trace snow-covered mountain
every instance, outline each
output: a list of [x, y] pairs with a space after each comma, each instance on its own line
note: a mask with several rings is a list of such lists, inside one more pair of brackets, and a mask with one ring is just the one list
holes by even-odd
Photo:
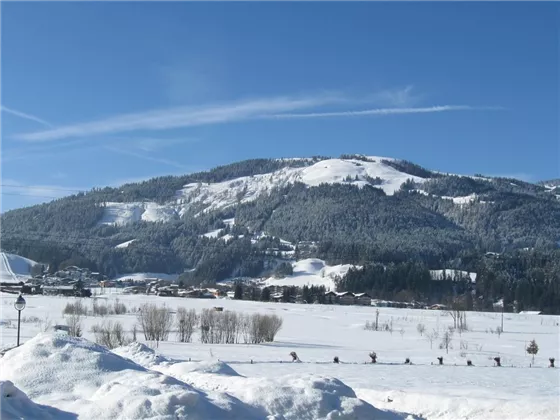
[[311, 187], [323, 184], [346, 184], [361, 187], [368, 185], [382, 190], [388, 195], [393, 195], [408, 179], [420, 184], [427, 179], [398, 170], [388, 162], [399, 162], [391, 158], [372, 156], [353, 158], [320, 160], [308, 166], [298, 167], [285, 167], [269, 173], [245, 176], [214, 183], [193, 182], [185, 185], [177, 191], [175, 199], [163, 204], [148, 201], [120, 203], [116, 202], [106, 202], [104, 216], [98, 223], [108, 225], [122, 225], [139, 221], [164, 222], [177, 219], [190, 208], [195, 205], [205, 211], [217, 210], [252, 201], [276, 188], [289, 186], [299, 182]]

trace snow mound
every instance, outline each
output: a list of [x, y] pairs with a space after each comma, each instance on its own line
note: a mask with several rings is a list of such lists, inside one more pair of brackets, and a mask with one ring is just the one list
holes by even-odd
[[345, 276], [349, 269], [354, 268], [361, 268], [350, 264], [329, 266], [322, 260], [314, 258], [309, 258], [297, 262], [293, 264], [293, 275], [282, 278], [276, 278], [272, 277], [264, 281], [264, 284], [268, 286], [297, 286], [301, 287], [305, 285], [310, 286], [324, 286], [328, 290], [335, 290], [336, 286], [335, 282], [337, 278], [341, 278]]
[[5, 419], [40, 419], [44, 420], [57, 419], [74, 418], [74, 416], [70, 417], [68, 413], [64, 413], [51, 407], [42, 406], [31, 401], [26, 394], [19, 389], [10, 381], [0, 381], [0, 418]]
[[[227, 376], [240, 376], [235, 370], [225, 363], [220, 361], [203, 361], [199, 362], [184, 362], [173, 364], [166, 372], [173, 373], [172, 376], [180, 377], [190, 373], [203, 373]], [[164, 371], [159, 369], [157, 370]]]
[[174, 363], [175, 361], [162, 355], [156, 353], [154, 350], [142, 343], [135, 342], [125, 346], [119, 347], [112, 350], [113, 353], [128, 359], [141, 366], [146, 368], [150, 368], [156, 365], [168, 363]]
[[236, 376], [201, 374], [188, 369], [177, 369], [177, 366], [158, 367], [159, 370], [204, 390], [218, 390], [231, 395], [262, 413], [262, 418], [278, 420], [318, 420], [345, 419], [359, 420], [396, 419], [391, 412], [382, 412], [371, 405], [357, 398], [354, 391], [338, 379], [312, 375], [289, 375], [273, 379], [261, 378], [248, 378], [241, 376]]
[[31, 274], [31, 271], [33, 267], [40, 264], [32, 260], [13, 254], [0, 252], [0, 279], [7, 281], [19, 281], [24, 280], [20, 277], [28, 278]]
[[18, 387], [37, 403], [50, 405], [76, 415], [81, 419], [176, 419], [180, 418], [197, 419], [255, 419], [248, 408], [228, 395], [210, 391], [203, 393], [181, 381], [143, 367], [84, 339], [70, 337], [64, 334], [43, 334], [38, 335], [21, 346], [8, 352], [0, 361], [2, 377], [16, 383]]

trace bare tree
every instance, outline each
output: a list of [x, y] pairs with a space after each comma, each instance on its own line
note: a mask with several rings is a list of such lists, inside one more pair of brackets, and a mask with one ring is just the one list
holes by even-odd
[[139, 322], [145, 337], [146, 341], [155, 341], [158, 348], [159, 346], [159, 342], [167, 339], [173, 323], [172, 315], [166, 306], [160, 307], [154, 304], [148, 304], [146, 303], [141, 306], [137, 316]]
[[439, 338], [439, 332], [438, 334], [437, 330], [434, 329], [430, 332], [426, 333], [425, 334], [426, 339], [430, 342], [430, 346], [432, 350], [433, 348], [433, 342]]
[[423, 336], [424, 333], [426, 329], [425, 325], [421, 323], [420, 322], [417, 326], [417, 330], [420, 335]]
[[187, 310], [184, 308], [179, 308], [177, 311], [177, 322], [178, 338], [180, 342], [191, 342], [193, 332], [197, 324], [198, 317], [194, 309]]
[[440, 345], [440, 349], [446, 349], [446, 351], [447, 355], [452, 341], [453, 335], [453, 333], [449, 330], [447, 331], [445, 331], [444, 335], [443, 335], [441, 344]]
[[468, 328], [467, 326], [466, 313], [464, 310], [464, 305], [459, 302], [453, 302], [451, 306], [451, 310], [446, 313], [451, 316], [453, 320], [453, 327], [461, 332], [467, 330]]

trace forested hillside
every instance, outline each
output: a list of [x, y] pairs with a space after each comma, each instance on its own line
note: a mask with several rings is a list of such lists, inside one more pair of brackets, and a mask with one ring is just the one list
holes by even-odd
[[[560, 199], [553, 188], [512, 179], [448, 175], [434, 172], [410, 162], [346, 154], [339, 159], [320, 157], [304, 159], [254, 159], [216, 168], [210, 171], [182, 176], [162, 177], [117, 188], [98, 189], [35, 206], [7, 212], [1, 216], [2, 250], [50, 264], [52, 270], [71, 263], [100, 271], [109, 276], [132, 272], [182, 273], [183, 279], [192, 283], [213, 282], [232, 277], [257, 277], [268, 273], [282, 260], [309, 257], [322, 258], [330, 264], [354, 263], [365, 266], [365, 270], [349, 274], [341, 285], [355, 291], [373, 291], [384, 296], [394, 296], [401, 291], [413, 291], [419, 295], [452, 295], [464, 291], [441, 283], [437, 288], [424, 274], [430, 269], [450, 268], [478, 272], [481, 276], [476, 288], [485, 299], [515, 298], [516, 292], [526, 300], [525, 287], [530, 289], [528, 306], [551, 307], [557, 298], [560, 271], [558, 266], [560, 231]], [[501, 254], [500, 263], [488, 261], [487, 252]], [[136, 217], [118, 214], [115, 223], [111, 217], [124, 209]], [[281, 254], [291, 249], [293, 254]]]

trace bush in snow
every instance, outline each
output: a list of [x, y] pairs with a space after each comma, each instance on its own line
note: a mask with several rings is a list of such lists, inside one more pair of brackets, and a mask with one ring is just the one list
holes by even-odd
[[425, 325], [421, 323], [420, 322], [417, 326], [417, 330], [420, 335], [423, 336], [424, 333], [426, 329]]
[[116, 315], [125, 314], [127, 313], [127, 309], [126, 305], [120, 302], [119, 301], [117, 298], [113, 304], [113, 305], [111, 313]]
[[73, 303], [67, 303], [63, 311], [63, 315], [87, 315], [87, 309], [84, 304], [79, 300], [77, 300]]
[[143, 332], [144, 336], [147, 341], [155, 341], [158, 346], [160, 341], [167, 340], [170, 331], [173, 324], [172, 314], [165, 305], [159, 307], [154, 304], [148, 304], [146, 303], [141, 306], [137, 315], [138, 321]]
[[95, 336], [95, 341], [99, 344], [111, 349], [129, 344], [132, 341], [126, 337], [126, 334], [122, 325], [120, 322], [114, 322], [114, 323], [110, 321], [106, 322], [105, 321], [100, 325], [94, 325], [91, 330]]
[[80, 314], [74, 313], [76, 314], [71, 314], [66, 316], [66, 323], [69, 328], [68, 333], [69, 335], [77, 337], [81, 337], [83, 333], [82, 327], [81, 316]]

